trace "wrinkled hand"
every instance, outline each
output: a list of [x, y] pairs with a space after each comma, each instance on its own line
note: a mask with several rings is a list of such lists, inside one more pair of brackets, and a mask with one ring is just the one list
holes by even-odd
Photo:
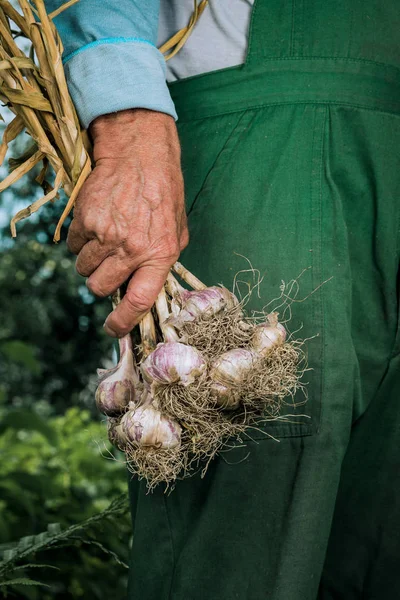
[[188, 236], [184, 206], [183, 183], [180, 164], [180, 148], [174, 120], [168, 115], [142, 109], [133, 109], [97, 118], [90, 127], [93, 139], [95, 167], [85, 183], [77, 199], [67, 241], [69, 249], [78, 256], [76, 264], [77, 271], [88, 278], [87, 286], [95, 295], [103, 297], [111, 294], [132, 275], [122, 302], [108, 317], [104, 326], [107, 333], [114, 337], [121, 337], [130, 331], [150, 309], [163, 285], [170, 268], [188, 242]]

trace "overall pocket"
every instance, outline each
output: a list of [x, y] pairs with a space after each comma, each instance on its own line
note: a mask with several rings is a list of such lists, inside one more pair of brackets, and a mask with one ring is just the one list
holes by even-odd
[[[277, 309], [282, 318], [285, 305], [285, 294], [290, 288], [289, 282], [298, 279], [299, 288], [296, 296], [297, 283], [291, 290], [293, 301], [284, 316], [290, 318], [287, 327], [294, 337], [313, 338], [306, 345], [309, 369], [305, 376], [307, 403], [303, 394], [298, 394], [295, 400], [296, 407], [289, 405], [285, 406], [286, 420], [270, 422], [250, 434], [253, 439], [264, 439], [267, 433], [277, 437], [311, 435], [317, 431], [320, 417], [323, 362], [322, 362], [323, 342], [322, 290], [315, 291], [322, 282], [321, 273], [322, 234], [321, 229], [321, 178], [323, 133], [326, 109], [313, 106], [281, 106], [262, 108], [232, 115], [184, 123], [180, 130], [191, 240], [182, 257], [182, 262], [208, 285], [220, 283], [231, 289], [236, 273], [249, 269], [249, 261], [263, 276], [247, 307], [248, 311], [261, 311], [265, 306], [267, 312]], [[202, 173], [202, 182], [197, 169], [198, 164]], [[286, 282], [286, 290], [282, 291], [282, 281]], [[219, 137], [224, 131], [224, 141]], [[303, 303], [298, 301], [307, 296]]]
[[241, 133], [245, 131], [253, 117], [253, 111], [241, 113], [236, 113], [216, 118], [205, 119], [179, 124], [178, 128], [182, 151], [182, 167], [185, 180], [185, 190], [186, 210], [188, 217], [193, 210], [197, 200], [202, 194], [209, 180], [215, 181], [216, 173], [221, 174], [223, 168], [229, 164], [230, 158], [238, 142]]

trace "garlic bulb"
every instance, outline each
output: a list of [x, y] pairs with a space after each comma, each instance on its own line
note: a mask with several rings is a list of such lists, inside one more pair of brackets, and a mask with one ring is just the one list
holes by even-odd
[[217, 402], [218, 406], [226, 410], [234, 410], [239, 407], [240, 403], [240, 393], [239, 389], [234, 389], [217, 382], [213, 382], [211, 386], [211, 393], [216, 402]]
[[109, 418], [108, 421], [108, 438], [111, 443], [112, 444], [117, 447], [123, 451], [125, 448], [126, 442], [126, 438], [121, 428], [120, 420], [116, 418]]
[[206, 368], [206, 363], [201, 353], [193, 347], [179, 342], [169, 342], [159, 344], [155, 350], [151, 353], [141, 365], [141, 372], [145, 381], [154, 385], [162, 385], [176, 383], [186, 386], [194, 382], [196, 378], [202, 374]]
[[[238, 300], [229, 290], [223, 287], [214, 286], [197, 291], [188, 291], [184, 290], [180, 292], [180, 296], [182, 307], [178, 314], [170, 319], [170, 322], [177, 327], [181, 326], [186, 322], [190, 322], [200, 318], [211, 318], [222, 310], [232, 308], [238, 305]], [[176, 304], [173, 305], [175, 315], [176, 315]]]
[[284, 344], [286, 337], [286, 331], [283, 325], [278, 322], [277, 313], [271, 313], [267, 318], [267, 322], [261, 324], [256, 326], [252, 339], [252, 346], [261, 356], [265, 356], [272, 347]]
[[127, 411], [123, 416], [118, 427], [116, 434], [119, 439], [124, 437], [130, 443], [136, 445], [167, 449], [179, 447], [181, 438], [181, 428], [179, 424], [172, 420], [164, 416], [150, 404], [137, 408], [133, 408]]
[[120, 359], [116, 367], [108, 370], [98, 369], [99, 383], [96, 392], [95, 398], [98, 409], [104, 414], [110, 416], [115, 416], [124, 412], [130, 401], [134, 400], [136, 396], [136, 391], [140, 385], [139, 375], [137, 370], [132, 347], [132, 342], [130, 334], [119, 340], [120, 355]]
[[253, 367], [258, 357], [254, 351], [240, 348], [228, 351], [215, 359], [211, 366], [210, 375], [212, 382], [211, 390], [218, 403], [225, 408], [235, 408], [239, 405], [240, 399], [240, 386], [243, 380]]

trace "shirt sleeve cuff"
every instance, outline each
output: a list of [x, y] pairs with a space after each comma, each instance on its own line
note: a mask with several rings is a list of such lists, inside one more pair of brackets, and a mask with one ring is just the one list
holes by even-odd
[[165, 61], [161, 53], [150, 43], [142, 41], [117, 41], [100, 40], [81, 48], [64, 59], [64, 66], [69, 89], [82, 125], [87, 128], [97, 116], [132, 108], [144, 108], [165, 113], [177, 119], [176, 112], [165, 79]]

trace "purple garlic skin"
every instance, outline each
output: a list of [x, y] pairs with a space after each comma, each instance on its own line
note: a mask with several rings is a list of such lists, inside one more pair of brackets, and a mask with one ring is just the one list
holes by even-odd
[[224, 408], [232, 409], [237, 408], [240, 402], [240, 388], [244, 379], [250, 372], [258, 358], [257, 353], [252, 350], [243, 349], [242, 348], [229, 350], [214, 360], [211, 367], [209, 375], [212, 382], [211, 390], [218, 404]]
[[155, 350], [149, 355], [141, 365], [141, 372], [145, 381], [155, 386], [177, 383], [186, 386], [194, 382], [206, 369], [206, 362], [201, 353], [193, 347], [179, 342], [168, 342], [159, 344]]
[[260, 356], [265, 356], [274, 347], [281, 345], [285, 342], [287, 333], [285, 327], [278, 322], [277, 313], [271, 313], [267, 318], [267, 322], [257, 325], [253, 334], [251, 344], [255, 351], [259, 353]]
[[123, 439], [132, 444], [142, 447], [152, 447], [160, 449], [171, 449], [179, 447], [181, 442], [181, 428], [179, 424], [172, 420], [164, 416], [150, 404], [136, 409], [131, 409], [124, 414], [119, 425], [118, 438]]
[[126, 444], [126, 438], [121, 428], [120, 420], [115, 419], [109, 419], [108, 424], [108, 436], [109, 440], [113, 445], [117, 447], [122, 451], [124, 451]]
[[211, 318], [222, 310], [233, 308], [239, 303], [236, 297], [227, 289], [223, 287], [214, 286], [197, 291], [186, 291], [181, 292], [181, 301], [182, 307], [178, 314], [174, 311], [175, 316], [170, 319], [171, 323], [178, 328], [186, 322], [191, 322], [200, 318], [207, 319]]
[[133, 354], [131, 338], [129, 334], [119, 341], [120, 351], [120, 360], [116, 367], [109, 370], [98, 369], [99, 380], [99, 384], [97, 388], [95, 398], [97, 407], [99, 411], [108, 416], [116, 416], [123, 413], [126, 409], [129, 403], [135, 401], [137, 394], [137, 390], [140, 384], [139, 376]]

